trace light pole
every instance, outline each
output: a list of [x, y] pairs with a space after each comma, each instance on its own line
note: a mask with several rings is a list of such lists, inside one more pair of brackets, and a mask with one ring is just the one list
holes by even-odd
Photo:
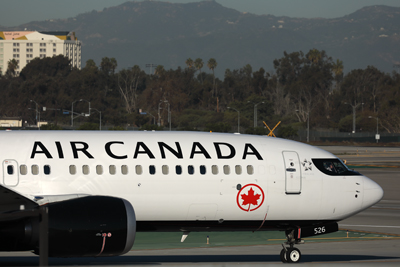
[[229, 107], [226, 108], [231, 109], [232, 109], [238, 112], [238, 133], [240, 133], [240, 113], [237, 109]]
[[171, 118], [170, 105], [168, 101], [169, 100], [160, 100], [158, 107], [158, 126], [162, 125], [161, 124], [160, 106], [163, 103], [167, 103], [168, 105], [168, 117], [169, 129], [171, 132]]
[[101, 131], [102, 122], [101, 117], [101, 111], [98, 110], [94, 108], [90, 108], [92, 109], [98, 112], [99, 112], [100, 118], [99, 130]]
[[158, 126], [162, 125], [161, 124], [160, 108], [161, 103], [162, 105], [162, 100], [160, 100], [158, 107]]
[[[73, 118], [74, 112], [73, 106], [75, 104], [73, 103], [85, 101], [89, 103], [89, 112], [88, 116], [90, 116], [90, 112], [91, 108], [90, 105], [91, 105], [90, 101], [85, 100], [83, 99], [79, 99], [81, 100], [77, 100], [73, 102], [72, 101], [71, 116], [71, 127], [73, 127], [73, 122], [74, 116]], [[79, 115], [76, 117], [80, 116], [82, 115]]]
[[146, 111], [145, 112], [153, 117], [153, 124], [156, 125], [155, 118], [155, 116], [154, 116], [150, 113]]
[[38, 105], [36, 101], [32, 100], [30, 100], [30, 102], [34, 102], [35, 103], [36, 119], [36, 123], [40, 131], [40, 111], [39, 114], [39, 121], [38, 118]]
[[265, 102], [260, 102], [256, 104], [253, 103], [254, 102], [249, 101], [247, 102], [255, 104], [254, 105], [254, 128], [257, 127], [257, 119], [258, 121], [257, 116], [257, 105], [264, 103]]
[[309, 111], [307, 114], [307, 143], [309, 143]]
[[362, 105], [365, 103], [360, 103], [355, 105], [349, 104], [351, 103], [344, 102], [344, 104], [347, 104], [351, 106], [353, 110], [353, 129], [352, 133], [356, 133], [356, 109], [360, 104]]
[[170, 105], [168, 101], [168, 100], [163, 101], [168, 104], [168, 117], [169, 127], [169, 131], [171, 131], [171, 116], [170, 109]]
[[377, 122], [376, 135], [376, 141], [378, 144], [379, 139], [378, 124], [378, 122], [379, 118], [377, 117], [369, 116], [369, 118], [375, 118]]

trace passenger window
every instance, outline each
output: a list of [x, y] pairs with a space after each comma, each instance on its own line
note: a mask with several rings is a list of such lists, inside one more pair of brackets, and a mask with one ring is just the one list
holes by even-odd
[[111, 175], [115, 175], [116, 173], [116, 166], [114, 165], [110, 165], [109, 168], [109, 172]]
[[96, 172], [98, 175], [102, 175], [103, 173], [103, 169], [102, 165], [97, 165], [96, 168]]
[[75, 175], [76, 173], [76, 166], [74, 165], [70, 165], [69, 167], [69, 171], [71, 175]]
[[212, 174], [217, 175], [218, 173], [218, 166], [216, 165], [212, 165]]
[[169, 170], [167, 165], [163, 165], [162, 168], [162, 172], [165, 176], [166, 175], [169, 173]]
[[238, 175], [242, 174], [242, 170], [241, 165], [236, 165], [235, 167], [235, 171], [237, 175]]
[[12, 165], [8, 165], [7, 167], [7, 171], [8, 175], [13, 175], [14, 171], [14, 167]]
[[228, 175], [229, 173], [230, 175], [230, 169], [229, 165], [224, 165], [223, 168], [224, 174]]
[[21, 175], [26, 175], [27, 173], [27, 166], [25, 165], [20, 165], [20, 171]]
[[254, 174], [254, 169], [252, 165], [247, 165], [247, 173], [251, 175]]
[[201, 165], [200, 168], [200, 172], [202, 175], [206, 174], [206, 167], [203, 165]]
[[38, 175], [39, 173], [39, 169], [38, 165], [32, 165], [31, 170], [33, 175]]
[[44, 173], [45, 175], [49, 175], [50, 173], [50, 166], [49, 165], [45, 165], [44, 168]]
[[137, 165], [136, 164], [135, 169], [137, 175], [141, 175], [143, 173], [142, 166], [141, 165]]
[[189, 165], [188, 168], [188, 174], [192, 175], [193, 173], [194, 175], [194, 167], [191, 165]]
[[121, 172], [123, 175], [127, 175], [128, 173], [128, 166], [126, 165], [122, 165], [121, 168]]
[[176, 174], [181, 175], [182, 173], [182, 167], [180, 165], [176, 165], [175, 170], [176, 168]]
[[83, 174], [88, 175], [89, 173], [89, 166], [88, 165], [84, 165], [83, 164], [82, 169]]
[[154, 165], [150, 165], [149, 168], [149, 173], [153, 175], [156, 173], [156, 169]]

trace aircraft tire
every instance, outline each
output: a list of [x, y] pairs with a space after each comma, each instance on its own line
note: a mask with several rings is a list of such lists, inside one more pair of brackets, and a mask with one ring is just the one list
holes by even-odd
[[292, 247], [294, 248], [289, 248], [286, 253], [286, 258], [288, 263], [298, 263], [300, 261], [301, 257], [301, 253], [299, 249]]
[[286, 250], [284, 249], [282, 249], [280, 253], [280, 258], [283, 263], [287, 263], [286, 254]]

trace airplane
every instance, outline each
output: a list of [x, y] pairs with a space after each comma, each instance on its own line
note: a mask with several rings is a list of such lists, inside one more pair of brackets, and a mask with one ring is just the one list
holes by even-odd
[[182, 233], [182, 243], [191, 231], [283, 231], [287, 237], [279, 256], [283, 262], [294, 263], [301, 261], [301, 251], [293, 245], [305, 243], [303, 238], [338, 231], [338, 222], [372, 206], [383, 198], [383, 190], [376, 182], [349, 168], [333, 154], [307, 144], [278, 138], [241, 134], [200, 132], [64, 131], [5, 131], [0, 133], [0, 156], [3, 177], [0, 181], [0, 251], [31, 251], [40, 255], [40, 216], [33, 216], [38, 209], [46, 208], [48, 215], [48, 256], [56, 257], [115, 256], [125, 254], [133, 247], [136, 232], [145, 231], [177, 231]]

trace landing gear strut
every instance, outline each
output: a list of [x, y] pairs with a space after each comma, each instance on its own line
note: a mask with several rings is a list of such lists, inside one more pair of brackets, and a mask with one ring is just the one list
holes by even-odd
[[[297, 263], [299, 262], [301, 258], [301, 254], [300, 250], [294, 247], [294, 244], [300, 244], [304, 243], [304, 241], [300, 239], [296, 239], [294, 235], [294, 230], [286, 230], [285, 232], [287, 240], [282, 246], [283, 248], [280, 253], [280, 258], [283, 263]], [[289, 245], [289, 247], [285, 247], [285, 245]]]

